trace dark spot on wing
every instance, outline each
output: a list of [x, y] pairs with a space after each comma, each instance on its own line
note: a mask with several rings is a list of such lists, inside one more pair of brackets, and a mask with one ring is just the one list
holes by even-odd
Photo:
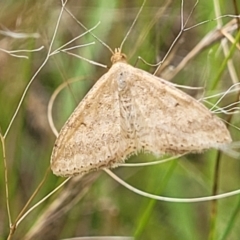
[[175, 103], [175, 107], [179, 106], [180, 105], [177, 101], [177, 103]]

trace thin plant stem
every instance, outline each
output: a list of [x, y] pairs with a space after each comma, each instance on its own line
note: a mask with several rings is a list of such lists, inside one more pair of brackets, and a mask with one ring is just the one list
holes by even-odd
[[31, 85], [36, 77], [45, 65], [47, 62], [50, 56], [51, 50], [52, 52], [52, 47], [57, 33], [58, 27], [59, 29], [60, 20], [61, 20], [65, 5], [66, 5], [67, 1], [62, 5], [62, 6], [58, 19], [56, 25], [50, 44], [47, 55], [44, 61], [43, 62], [34, 74], [27, 85], [24, 91], [16, 109], [12, 118], [11, 119], [11, 120], [4, 135], [4, 137], [5, 139], [7, 135], [18, 113], [28, 91]]
[[202, 202], [211, 201], [217, 199], [222, 199], [228, 197], [234, 196], [240, 194], [240, 189], [224, 193], [215, 195], [216, 196], [211, 196], [192, 198], [181, 198], [171, 197], [159, 196], [154, 194], [148, 193], [139, 189], [138, 189], [131, 185], [127, 183], [108, 169], [104, 169], [105, 172], [116, 181], [131, 191], [137, 194], [148, 198], [155, 199], [161, 201], [169, 202], [182, 203], [191, 203]]
[[[225, 57], [224, 61], [220, 68], [220, 70], [216, 77], [214, 81], [213, 80], [214, 85], [212, 88], [214, 90], [218, 82], [218, 80], [222, 74], [226, 66], [228, 67], [229, 72], [232, 79], [236, 79], [236, 72], [233, 65], [231, 58], [233, 54], [238, 42], [240, 38], [240, 32], [239, 32], [236, 37], [235, 41], [229, 51], [228, 45], [223, 41], [221, 41], [221, 44]], [[216, 237], [217, 214], [218, 210], [217, 200], [213, 200], [211, 204], [210, 227], [209, 235], [208, 239], [210, 240], [214, 240]], [[218, 152], [214, 170], [213, 189], [211, 194], [216, 195], [218, 191], [218, 187], [220, 172], [221, 158], [221, 154], [219, 150]], [[218, 0], [214, 0], [214, 7], [217, 17], [220, 16], [220, 8]], [[218, 27], [220, 28], [222, 27], [222, 23], [221, 19], [218, 19], [217, 22]], [[229, 122], [230, 122], [232, 117], [231, 114], [228, 118]], [[236, 80], [234, 81], [232, 82], [236, 82]]]
[[234, 224], [234, 221], [235, 223], [237, 217], [240, 213], [239, 208], [240, 210], [240, 197], [239, 197], [236, 207], [234, 209], [232, 214], [231, 215], [230, 220], [229, 218], [228, 224], [221, 238], [219, 239], [222, 240], [226, 240]]
[[43, 198], [39, 201], [32, 207], [18, 220], [17, 225], [18, 226], [23, 219], [31, 212], [37, 207], [45, 201], [57, 191], [68, 182], [71, 178], [70, 176], [69, 178], [68, 178], [64, 181], [57, 187]]
[[[18, 113], [28, 91], [31, 85], [35, 79], [39, 72], [40, 72], [47, 62], [50, 56], [51, 50], [52, 52], [52, 47], [57, 33], [64, 9], [65, 6], [67, 2], [67, 0], [62, 4], [62, 7], [60, 12], [54, 31], [47, 54], [46, 58], [34, 74], [27, 85], [24, 91], [16, 109], [7, 128], [5, 133], [2, 138], [4, 138], [5, 139]], [[7, 240], [10, 240], [12, 237], [16, 229], [18, 219], [20, 218], [28, 206], [39, 190], [45, 180], [47, 174], [46, 174], [43, 179], [42, 181], [37, 188], [20, 213], [17, 218], [15, 222], [11, 227], [10, 225], [10, 231]], [[6, 172], [5, 175], [6, 177]]]
[[8, 173], [7, 168], [6, 155], [5, 140], [1, 133], [0, 132], [0, 136], [2, 144], [3, 156], [4, 170], [5, 186], [6, 202], [7, 211], [9, 224], [9, 225], [11, 229], [12, 223], [11, 214], [10, 210], [9, 197], [8, 180]]
[[48, 167], [47, 171], [46, 171], [44, 176], [42, 180], [37, 187], [31, 196], [28, 200], [27, 202], [17, 217], [15, 221], [15, 223], [16, 227], [17, 227], [19, 219], [20, 219], [32, 201], [39, 191], [41, 187], [42, 187], [46, 180], [48, 175], [49, 175], [50, 169], [50, 167]]
[[15, 224], [12, 224], [10, 228], [10, 232], [8, 238], [8, 240], [11, 239], [11, 238], [15, 231], [18, 225], [19, 220], [22, 216], [32, 201], [39, 191], [40, 189], [43, 185], [47, 177], [47, 176], [49, 173], [50, 168], [48, 168], [42, 180], [29, 199], [21, 211], [18, 215], [14, 223]]
[[[210, 225], [209, 238], [207, 239], [211, 240], [215, 239], [216, 231], [217, 212], [217, 201], [215, 198], [213, 201], [212, 199], [211, 206]], [[220, 162], [221, 155], [220, 151], [218, 151], [215, 166], [214, 171], [213, 186], [212, 195], [217, 195], [218, 189], [219, 178], [220, 172], [220, 168], [221, 160]]]
[[235, 51], [236, 47], [236, 46], [238, 43], [240, 39], [240, 30], [237, 34], [237, 35], [233, 44], [230, 49], [228, 54], [224, 59], [219, 69], [219, 71], [216, 77], [213, 81], [213, 85], [212, 85], [211, 89], [215, 89], [216, 88], [219, 81], [218, 81], [226, 68], [226, 66], [229, 60], [233, 55]]
[[[148, 222], [155, 205], [157, 201], [156, 199], [151, 199], [148, 204], [140, 219], [139, 223], [136, 230], [135, 231], [134, 235], [136, 239], [139, 239], [143, 232]], [[171, 177], [173, 173], [173, 172], [177, 165], [177, 161], [176, 160], [172, 162], [167, 172], [163, 178], [161, 182], [160, 187], [159, 185], [156, 191], [158, 195], [159, 194], [163, 191]]]

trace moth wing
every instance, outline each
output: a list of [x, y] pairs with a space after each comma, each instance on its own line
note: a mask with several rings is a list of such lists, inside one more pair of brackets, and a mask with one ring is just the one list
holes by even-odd
[[114, 73], [110, 68], [110, 71], [101, 77], [85, 97], [76, 108], [61, 130], [57, 139], [56, 140], [51, 159], [51, 167], [54, 174], [64, 176], [71, 176], [84, 173], [101, 168], [117, 166], [118, 163], [123, 161], [125, 157], [125, 152], [127, 152], [127, 140], [124, 140], [121, 134], [120, 123], [119, 100], [117, 90], [117, 82], [112, 80]]
[[180, 154], [190, 152], [200, 152], [203, 150], [211, 148], [221, 148], [231, 141], [231, 137], [226, 127], [220, 119], [212, 114], [206, 107], [195, 99], [173, 86], [165, 80], [158, 78], [146, 72], [128, 65], [126, 69], [121, 71], [121, 79], [125, 81], [126, 88], [125, 91], [129, 91], [128, 95], [131, 96], [132, 106], [128, 114], [133, 118], [129, 120], [135, 127], [136, 146], [139, 151], [143, 150], [159, 154], [171, 153], [176, 154]]

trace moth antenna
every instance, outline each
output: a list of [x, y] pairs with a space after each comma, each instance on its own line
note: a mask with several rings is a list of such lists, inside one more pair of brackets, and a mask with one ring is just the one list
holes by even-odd
[[66, 7], [65, 10], [80, 26], [91, 34], [93, 38], [94, 38], [105, 47], [112, 53], [113, 56], [114, 52], [104, 41], [103, 41], [99, 38], [93, 33], [90, 31], [89, 30], [89, 29], [78, 20]]
[[144, 0], [141, 7], [136, 16], [133, 22], [124, 38], [120, 46], [120, 50], [122, 51], [122, 49], [123, 45], [128, 37], [134, 26], [140, 14], [141, 13], [144, 6], [146, 2], [146, 0]]

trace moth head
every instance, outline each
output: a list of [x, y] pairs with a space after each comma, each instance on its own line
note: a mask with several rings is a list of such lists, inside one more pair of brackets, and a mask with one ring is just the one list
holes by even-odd
[[127, 58], [125, 54], [122, 53], [120, 48], [116, 48], [114, 53], [111, 58], [112, 65], [113, 64], [117, 62], [125, 62], [125, 63], [127, 62]]

